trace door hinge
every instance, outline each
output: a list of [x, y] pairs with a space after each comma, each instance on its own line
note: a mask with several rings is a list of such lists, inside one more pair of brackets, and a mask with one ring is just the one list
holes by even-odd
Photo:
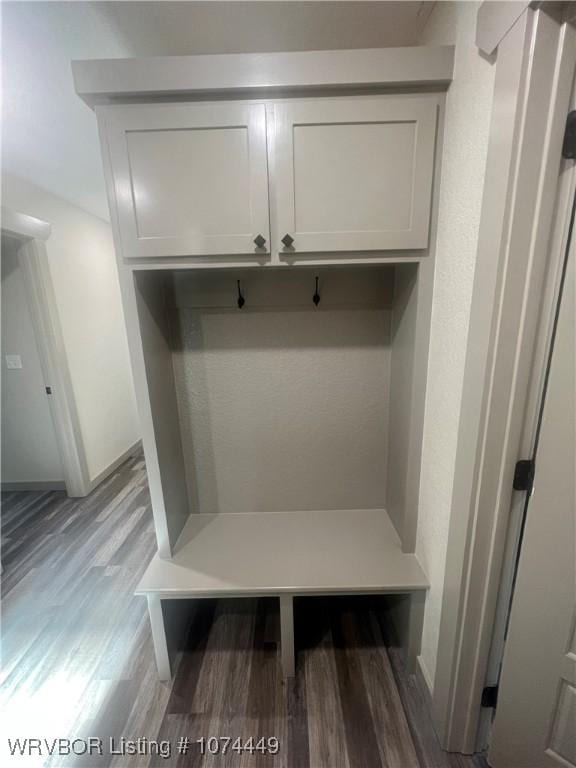
[[498, 695], [498, 688], [497, 684], [492, 686], [487, 686], [483, 689], [482, 693], [481, 702], [481, 706], [487, 708], [496, 708]]
[[572, 159], [576, 158], [576, 110], [573, 110], [568, 114], [566, 122], [562, 151], [562, 156], [567, 159]]
[[46, 386], [45, 388], [47, 396], [52, 394], [52, 388], [50, 386]]
[[520, 460], [516, 462], [513, 483], [514, 490], [531, 492], [534, 480], [535, 466], [534, 460], [530, 459], [526, 460]]

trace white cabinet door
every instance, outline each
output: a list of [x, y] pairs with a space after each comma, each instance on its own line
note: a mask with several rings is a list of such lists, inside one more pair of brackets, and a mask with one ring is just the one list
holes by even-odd
[[[427, 248], [430, 215], [437, 105], [426, 98], [381, 98], [364, 100], [356, 99], [321, 100], [276, 104], [274, 108], [275, 124], [275, 186], [278, 229], [273, 247], [283, 253], [420, 249]], [[286, 234], [295, 241], [288, 247], [281, 241]]]
[[[122, 250], [125, 257], [156, 257], [200, 255], [266, 254], [269, 250], [268, 182], [266, 148], [266, 118], [264, 105], [221, 104], [201, 105], [156, 104], [152, 106], [102, 107], [97, 110], [108, 143]], [[259, 236], [265, 240], [259, 247], [254, 241]]]

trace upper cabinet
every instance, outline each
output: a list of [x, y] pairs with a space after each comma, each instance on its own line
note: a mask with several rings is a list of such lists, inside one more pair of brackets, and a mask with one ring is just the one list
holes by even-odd
[[283, 253], [392, 250], [403, 249], [422, 249], [428, 247], [437, 104], [425, 98], [380, 98], [370, 99], [341, 99], [278, 103], [274, 105], [275, 139], [275, 170], [274, 189], [278, 232], [273, 234], [279, 241], [273, 245]]
[[265, 106], [261, 104], [216, 103], [206, 105], [166, 104], [102, 107], [98, 110], [108, 145], [111, 170], [110, 191], [117, 213], [117, 222], [123, 255], [128, 258], [177, 256], [267, 254], [270, 246]]
[[[255, 256], [278, 263], [290, 257], [311, 254], [357, 253], [427, 249], [428, 243], [438, 101], [434, 97], [383, 96], [372, 98], [315, 98], [264, 103], [223, 102], [207, 104], [162, 103], [148, 105], [106, 106], [99, 108], [101, 125], [108, 144], [110, 165], [109, 186], [124, 258]], [[274, 213], [270, 230], [270, 204]]]
[[72, 62], [75, 90], [98, 116], [112, 222], [120, 263], [134, 270], [162, 267], [172, 259], [181, 268], [284, 266], [308, 263], [345, 263], [419, 260], [433, 254], [430, 231], [434, 179], [440, 175], [434, 165], [441, 157], [436, 135], [442, 123], [445, 94], [453, 78], [454, 46], [418, 46], [372, 49], [160, 57]]

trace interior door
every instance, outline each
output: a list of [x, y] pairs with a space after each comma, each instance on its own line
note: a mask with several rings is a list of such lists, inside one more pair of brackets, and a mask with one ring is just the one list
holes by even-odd
[[269, 229], [265, 107], [261, 104], [222, 104], [199, 105], [182, 104], [118, 106], [100, 107], [98, 113], [109, 147], [114, 193], [123, 253], [126, 258], [201, 255], [267, 254], [269, 250]]
[[424, 249], [428, 244], [437, 104], [427, 97], [409, 98], [380, 97], [375, 99], [346, 99], [277, 103], [274, 108], [275, 134], [275, 187], [278, 230], [274, 247], [284, 254], [316, 252]]
[[529, 502], [505, 649], [489, 761], [494, 768], [554, 768], [576, 766], [576, 640], [575, 617], [576, 593], [576, 498], [575, 487], [576, 465], [576, 376], [575, 246], [573, 238], [568, 257], [537, 447], [534, 491]]

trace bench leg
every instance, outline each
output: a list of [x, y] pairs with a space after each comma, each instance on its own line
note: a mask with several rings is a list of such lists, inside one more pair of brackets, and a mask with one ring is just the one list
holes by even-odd
[[280, 619], [281, 641], [281, 658], [283, 678], [292, 678], [295, 674], [294, 626], [293, 613], [293, 595], [280, 595]]
[[417, 659], [420, 654], [426, 593], [424, 589], [411, 593], [410, 598], [409, 625], [409, 633], [406, 663], [408, 673], [414, 674], [417, 666]]
[[172, 677], [167, 638], [162, 606], [162, 602], [159, 596], [152, 594], [147, 596], [149, 614], [155, 655], [159, 679], [162, 681], [170, 681]]

